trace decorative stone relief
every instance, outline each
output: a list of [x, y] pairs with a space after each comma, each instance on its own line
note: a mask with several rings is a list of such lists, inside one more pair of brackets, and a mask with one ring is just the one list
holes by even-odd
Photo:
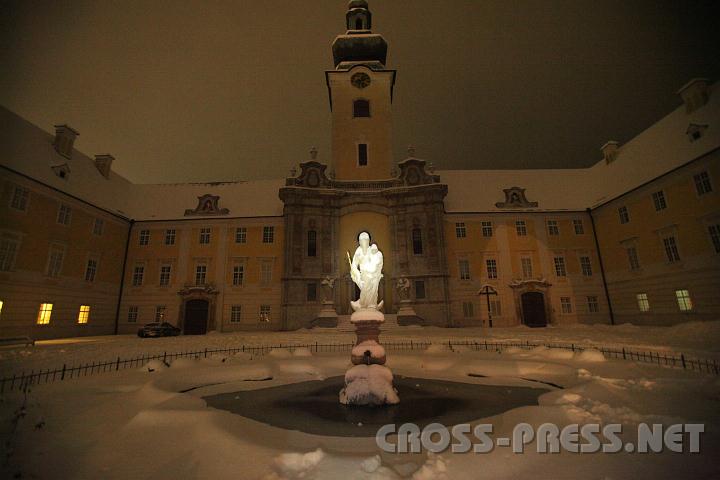
[[198, 197], [198, 206], [194, 209], [186, 209], [184, 215], [187, 216], [197, 216], [220, 215], [228, 215], [230, 211], [226, 208], [220, 208], [218, 204], [220, 197], [216, 195], [207, 194]]
[[495, 204], [497, 208], [538, 208], [538, 202], [531, 202], [527, 200], [524, 188], [516, 187], [512, 187], [508, 189], [503, 189], [505, 196], [505, 202], [498, 202]]

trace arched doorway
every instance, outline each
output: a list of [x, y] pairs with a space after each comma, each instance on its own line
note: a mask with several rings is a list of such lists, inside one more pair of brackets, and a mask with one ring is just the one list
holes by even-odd
[[535, 291], [529, 291], [531, 292], [526, 292], [521, 295], [521, 302], [523, 323], [530, 327], [543, 327], [547, 326], [547, 322], [545, 302], [543, 293]]
[[207, 333], [208, 325], [208, 316], [209, 304], [208, 300], [198, 299], [188, 300], [185, 305], [184, 330], [184, 335], [199, 335]]

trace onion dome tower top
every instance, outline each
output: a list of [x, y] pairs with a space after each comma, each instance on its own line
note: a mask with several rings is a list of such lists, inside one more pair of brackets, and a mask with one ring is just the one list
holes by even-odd
[[344, 35], [338, 35], [333, 43], [332, 47], [335, 70], [347, 70], [358, 64], [362, 64], [374, 70], [381, 70], [385, 68], [387, 52], [387, 43], [381, 34], [373, 34], [371, 30], [372, 15], [368, 7], [368, 2], [364, 0], [351, 0], [348, 5], [348, 10], [346, 14], [346, 26], [347, 30]]

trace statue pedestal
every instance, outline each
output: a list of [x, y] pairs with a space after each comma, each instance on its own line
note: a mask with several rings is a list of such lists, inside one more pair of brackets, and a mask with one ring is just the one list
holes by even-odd
[[407, 325], [422, 325], [423, 323], [422, 319], [418, 316], [414, 309], [410, 300], [405, 299], [400, 301], [400, 305], [399, 309], [397, 313], [397, 320], [398, 324], [402, 326]]
[[318, 327], [336, 327], [338, 323], [338, 316], [334, 306], [334, 302], [330, 301], [325, 301], [322, 303], [322, 307], [317, 317], [313, 321], [312, 325]]

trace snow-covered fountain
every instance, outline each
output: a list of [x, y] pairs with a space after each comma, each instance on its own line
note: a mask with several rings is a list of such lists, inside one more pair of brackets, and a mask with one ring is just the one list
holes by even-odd
[[370, 235], [363, 231], [358, 238], [359, 244], [352, 258], [347, 254], [351, 277], [360, 290], [359, 300], [351, 301], [352, 310], [351, 322], [356, 328], [356, 344], [351, 353], [352, 366], [345, 374], [345, 386], [339, 394], [340, 403], [347, 405], [368, 405], [375, 406], [399, 403], [399, 398], [393, 384], [393, 375], [389, 368], [385, 366], [386, 358], [385, 350], [379, 343], [380, 325], [384, 322], [383, 301], [378, 303], [378, 286], [382, 278], [383, 256], [376, 244], [370, 244]]

